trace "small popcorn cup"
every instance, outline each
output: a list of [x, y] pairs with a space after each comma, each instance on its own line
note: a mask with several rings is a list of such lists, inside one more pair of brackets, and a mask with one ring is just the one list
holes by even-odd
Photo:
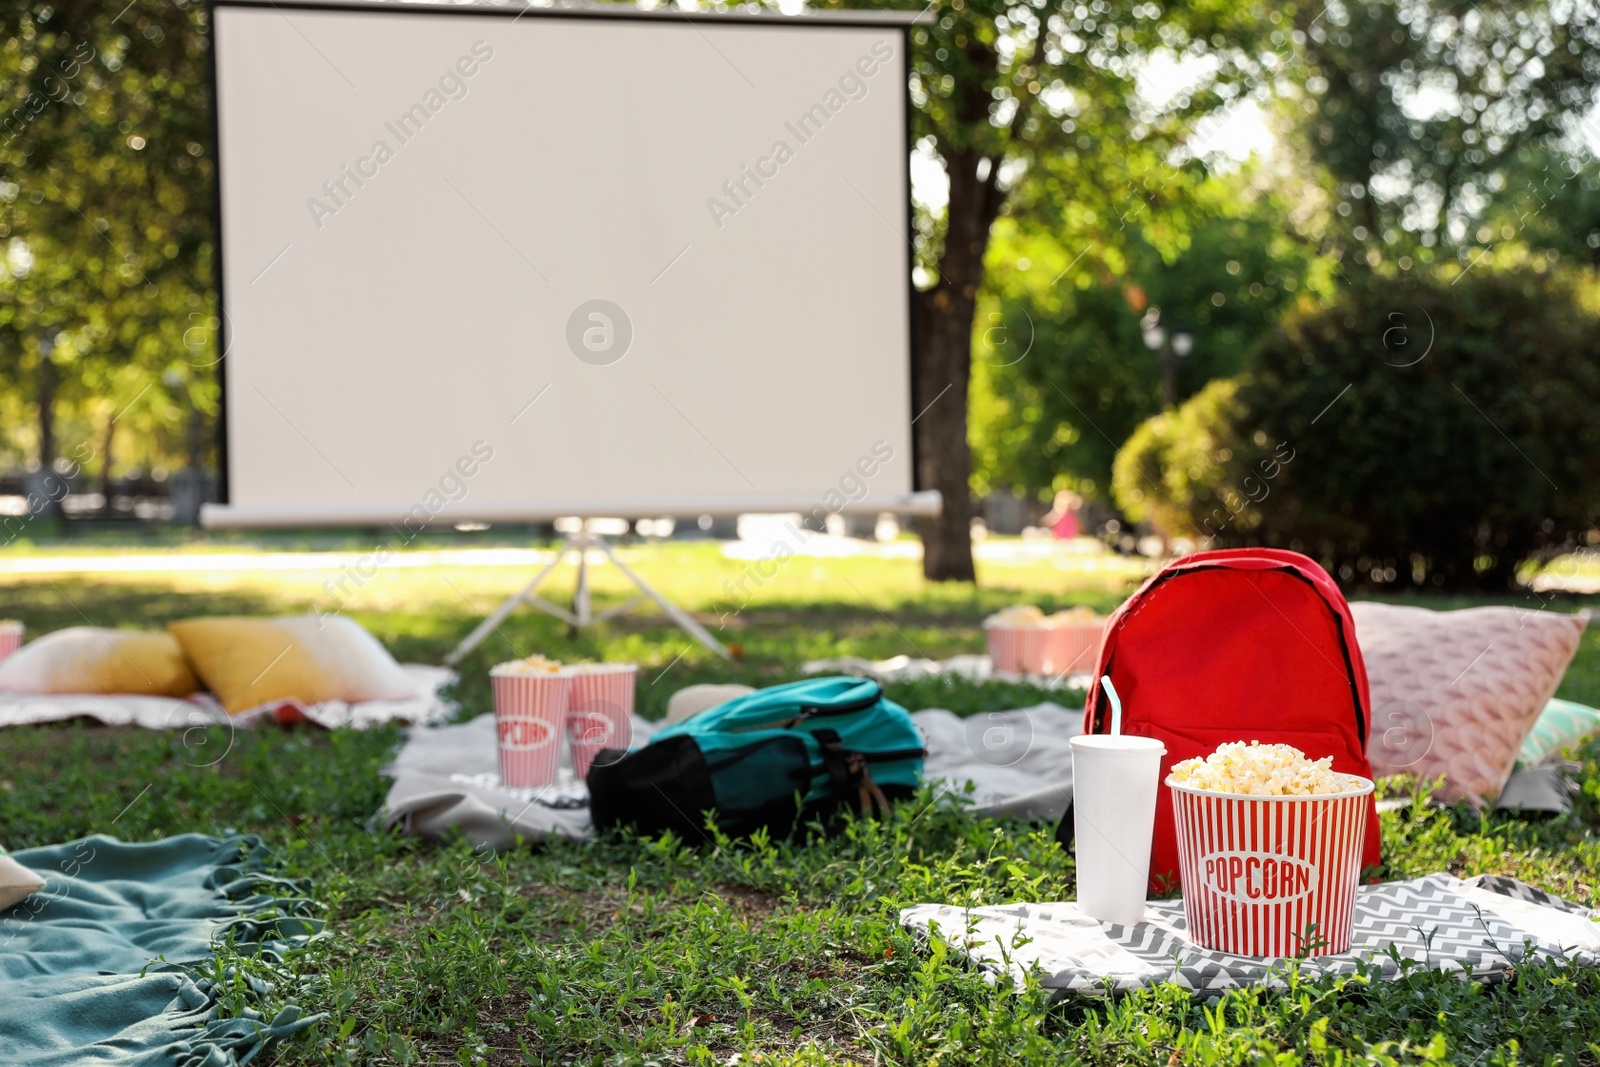
[[605, 749], [627, 750], [631, 742], [631, 725], [634, 708], [637, 664], [582, 664], [571, 667], [573, 678], [567, 724], [575, 772], [578, 777], [585, 778], [596, 757]]
[[1089, 672], [1095, 669], [1105, 629], [1106, 620], [1098, 619], [1091, 622], [1053, 622], [1050, 627], [1050, 637], [1045, 661], [1041, 665], [1041, 674], [1059, 675], [1077, 671]]
[[1046, 673], [1046, 664], [1053, 662], [1051, 647], [1053, 636], [1049, 627], [1041, 623], [1022, 625], [1006, 623], [991, 623], [984, 628], [993, 670], [1016, 674], [1035, 674]]
[[1167, 778], [1173, 800], [1184, 908], [1189, 938], [1199, 946], [1238, 955], [1263, 957], [1318, 956], [1346, 952], [1350, 947], [1369, 800], [1374, 782], [1348, 774], [1349, 788], [1337, 794], [1294, 796], [1261, 796], [1202, 790]]
[[1021, 673], [1021, 654], [1020, 629], [1011, 626], [990, 624], [985, 626], [985, 637], [993, 671], [1011, 673]]
[[17, 650], [23, 644], [25, 629], [23, 622], [14, 620], [0, 620], [0, 662]]
[[555, 673], [516, 673], [504, 664], [491, 669], [490, 675], [495, 708], [501, 781], [507, 787], [538, 787], [550, 785], [556, 780], [561, 749], [561, 737], [567, 714], [573, 675], [565, 670]]

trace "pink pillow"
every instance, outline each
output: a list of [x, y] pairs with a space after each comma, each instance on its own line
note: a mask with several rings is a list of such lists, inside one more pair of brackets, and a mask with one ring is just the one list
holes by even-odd
[[1522, 741], [1557, 688], [1587, 625], [1587, 616], [1505, 607], [1485, 607], [1448, 611], [1358, 601], [1350, 605], [1369, 680], [1373, 713], [1366, 750], [1376, 775], [1408, 775], [1424, 781], [1444, 777], [1435, 797], [1448, 802], [1465, 799], [1476, 805], [1498, 797], [1514, 765]]

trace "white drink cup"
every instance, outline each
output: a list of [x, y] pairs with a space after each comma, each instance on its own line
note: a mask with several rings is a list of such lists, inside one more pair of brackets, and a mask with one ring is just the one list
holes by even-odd
[[1070, 738], [1073, 756], [1073, 801], [1078, 902], [1081, 913], [1101, 921], [1128, 926], [1143, 920], [1161, 760], [1166, 751], [1162, 741], [1139, 736], [1095, 734]]

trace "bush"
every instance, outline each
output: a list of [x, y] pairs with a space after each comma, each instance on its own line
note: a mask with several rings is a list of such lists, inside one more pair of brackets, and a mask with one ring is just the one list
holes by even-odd
[[1522, 562], [1547, 557], [1587, 539], [1600, 510], [1600, 319], [1572, 279], [1535, 269], [1495, 273], [1481, 270], [1456, 279], [1373, 279], [1348, 288], [1333, 307], [1292, 311], [1254, 354], [1247, 375], [1213, 385], [1178, 409], [1141, 425], [1117, 458], [1113, 493], [1131, 518], [1149, 520], [1167, 537], [1192, 537], [1210, 546], [1271, 545], [1305, 551], [1347, 583], [1505, 589]]

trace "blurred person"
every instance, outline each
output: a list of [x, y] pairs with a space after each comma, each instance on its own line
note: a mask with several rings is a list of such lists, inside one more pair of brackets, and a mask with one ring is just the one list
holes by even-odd
[[1055, 539], [1060, 540], [1070, 540], [1078, 537], [1082, 533], [1078, 514], [1084, 503], [1083, 497], [1069, 490], [1062, 490], [1057, 493], [1054, 499], [1052, 510], [1042, 519], [1042, 524], [1050, 528]]

